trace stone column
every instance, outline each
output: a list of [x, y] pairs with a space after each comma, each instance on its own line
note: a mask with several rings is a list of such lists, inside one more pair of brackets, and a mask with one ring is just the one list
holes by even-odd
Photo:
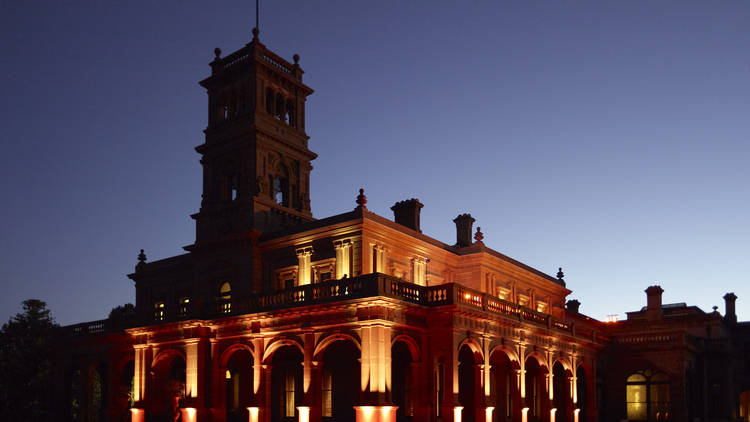
[[150, 378], [152, 355], [152, 348], [146, 344], [136, 344], [134, 347], [135, 356], [134, 363], [134, 405], [131, 411], [131, 418], [132, 422], [143, 422], [145, 419], [145, 409], [149, 408], [147, 398], [148, 386]]
[[515, 421], [521, 420], [521, 416], [522, 414], [521, 409], [525, 407], [524, 400], [525, 398], [521, 396], [521, 387], [524, 383], [524, 379], [521, 374], [521, 369], [511, 369], [514, 383], [512, 402], [511, 408], [512, 410], [512, 419]]
[[388, 396], [391, 386], [391, 327], [379, 324], [374, 324], [361, 327], [360, 331], [362, 344], [361, 351], [361, 388], [364, 393], [362, 405], [355, 406], [356, 418], [357, 422], [395, 422], [396, 414], [396, 409], [392, 404]]
[[212, 397], [210, 405], [213, 421], [222, 421], [225, 419], [226, 413], [225, 409], [226, 403], [222, 394], [222, 382], [224, 379], [224, 375], [221, 370], [220, 365], [220, 349], [218, 341], [215, 339], [210, 339], [211, 366], [210, 377]]
[[485, 420], [485, 408], [486, 404], [484, 390], [485, 383], [484, 378], [485, 368], [489, 373], [489, 366], [485, 366], [484, 364], [473, 364], [474, 378], [474, 389], [475, 393], [474, 398], [474, 420], [478, 422]]
[[257, 405], [259, 408], [259, 418], [261, 422], [271, 422], [271, 406], [275, 404], [271, 402], [272, 392], [272, 366], [269, 364], [261, 365], [262, 377]]

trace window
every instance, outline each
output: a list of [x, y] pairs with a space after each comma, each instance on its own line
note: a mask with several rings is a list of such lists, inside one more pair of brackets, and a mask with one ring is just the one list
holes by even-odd
[[333, 398], [332, 377], [332, 373], [327, 369], [323, 369], [322, 390], [322, 417], [333, 417], [333, 408], [332, 404]]
[[626, 400], [627, 416], [629, 420], [640, 421], [657, 421], [669, 419], [669, 384], [668, 377], [663, 373], [650, 370], [642, 370], [632, 374], [627, 378], [626, 385]]
[[287, 101], [286, 105], [287, 121], [288, 124], [293, 127], [296, 127], [296, 121], [294, 111], [294, 106], [292, 102], [293, 101]]
[[284, 379], [283, 409], [283, 413], [285, 417], [291, 418], [295, 416], [295, 376], [294, 372], [290, 367], [286, 371]]
[[165, 318], [165, 304], [162, 300], [162, 302], [156, 302], [154, 305], [154, 319], [158, 321], [163, 321]]
[[228, 177], [229, 183], [229, 199], [233, 201], [237, 199], [238, 197], [238, 178], [236, 174], [233, 174]]
[[275, 96], [273, 91], [269, 87], [266, 91], [266, 109], [267, 113], [272, 114], [274, 114], [274, 102]]
[[189, 307], [189, 302], [190, 302], [189, 298], [185, 297], [179, 299], [178, 304], [178, 313], [179, 317], [184, 317], [188, 315]]
[[220, 308], [222, 313], [227, 314], [231, 313], [231, 286], [229, 282], [223, 282], [220, 287], [219, 292], [219, 298]]
[[226, 385], [226, 389], [227, 393], [226, 400], [227, 409], [239, 409], [239, 395], [240, 391], [239, 384], [240, 378], [238, 372], [234, 372], [227, 369], [225, 373]]
[[295, 281], [292, 277], [291, 279], [286, 279], [284, 282], [284, 289], [286, 289], [286, 290], [294, 288], [294, 285]]
[[331, 280], [332, 278], [332, 274], [329, 270], [329, 272], [324, 272], [320, 274], [320, 280], [321, 282]]
[[285, 119], [285, 102], [284, 97], [279, 92], [276, 97], [276, 116], [278, 120], [284, 121]]
[[284, 206], [288, 206], [287, 180], [286, 178], [280, 177], [273, 177], [273, 198], [276, 203]]

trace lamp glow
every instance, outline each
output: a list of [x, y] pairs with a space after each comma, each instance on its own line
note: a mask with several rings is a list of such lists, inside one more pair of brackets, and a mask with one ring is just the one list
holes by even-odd
[[356, 414], [356, 422], [370, 422], [375, 421], [373, 417], [375, 410], [375, 406], [355, 406]]
[[195, 408], [181, 408], [182, 417], [182, 421], [187, 422], [195, 422], [197, 421], [196, 414], [197, 412]]
[[454, 409], [454, 422], [461, 422], [462, 418], [462, 411], [464, 407], [462, 406], [455, 406]]
[[556, 413], [557, 409], [556, 408], [552, 408], [550, 411], [550, 422], [555, 422], [556, 418]]
[[297, 406], [297, 408], [299, 416], [298, 422], [309, 422], [310, 407], [306, 406]]
[[144, 409], [136, 408], [132, 408], [130, 409], [131, 415], [131, 422], [144, 422], [145, 420], [145, 411]]
[[528, 413], [529, 409], [528, 407], [524, 407], [523, 409], [522, 407], [522, 422], [528, 422]]
[[580, 408], [576, 408], [574, 411], [574, 422], [579, 422], [579, 418]]
[[249, 418], [248, 422], [259, 422], [259, 408], [257, 407], [247, 407]]
[[490, 406], [485, 408], [485, 418], [486, 422], [492, 422], [493, 420], [493, 415], [494, 407]]

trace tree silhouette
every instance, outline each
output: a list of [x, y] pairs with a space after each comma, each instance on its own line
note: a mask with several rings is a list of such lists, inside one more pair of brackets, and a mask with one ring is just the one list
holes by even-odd
[[23, 311], [4, 324], [0, 330], [0, 420], [7, 421], [43, 421], [47, 419], [50, 407], [53, 346], [55, 331], [58, 326], [50, 314], [45, 302], [35, 299], [29, 299], [22, 302]]

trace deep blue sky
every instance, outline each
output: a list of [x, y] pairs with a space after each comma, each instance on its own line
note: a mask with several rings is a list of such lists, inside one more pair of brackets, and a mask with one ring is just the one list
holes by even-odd
[[[728, 290], [737, 293], [739, 318], [750, 319], [750, 225], [750, 169], [750, 1], [481, 1], [268, 1], [261, 4], [261, 41], [286, 59], [300, 53], [306, 83], [317, 91], [308, 101], [307, 124], [311, 149], [319, 154], [312, 175], [313, 215], [323, 217], [353, 209], [358, 187], [365, 187], [370, 209], [391, 219], [391, 204], [415, 196], [425, 204], [422, 214], [423, 232], [451, 244], [455, 239], [452, 217], [470, 211], [485, 234], [485, 244], [552, 275], [561, 265], [583, 312], [599, 318], [641, 308], [647, 285], [661, 284], [665, 302], [685, 301], [709, 311]], [[112, 307], [134, 300], [134, 287], [125, 274], [132, 271], [141, 247], [151, 260], [176, 255], [195, 238], [191, 214], [200, 206], [201, 170], [193, 147], [201, 143], [206, 120], [206, 95], [196, 82], [208, 75], [215, 46], [228, 53], [249, 42], [255, 14], [253, 1], [0, 1], [0, 118], [1, 128], [0, 183], [0, 322], [19, 311], [23, 298], [45, 299], [61, 324], [104, 318]]]

